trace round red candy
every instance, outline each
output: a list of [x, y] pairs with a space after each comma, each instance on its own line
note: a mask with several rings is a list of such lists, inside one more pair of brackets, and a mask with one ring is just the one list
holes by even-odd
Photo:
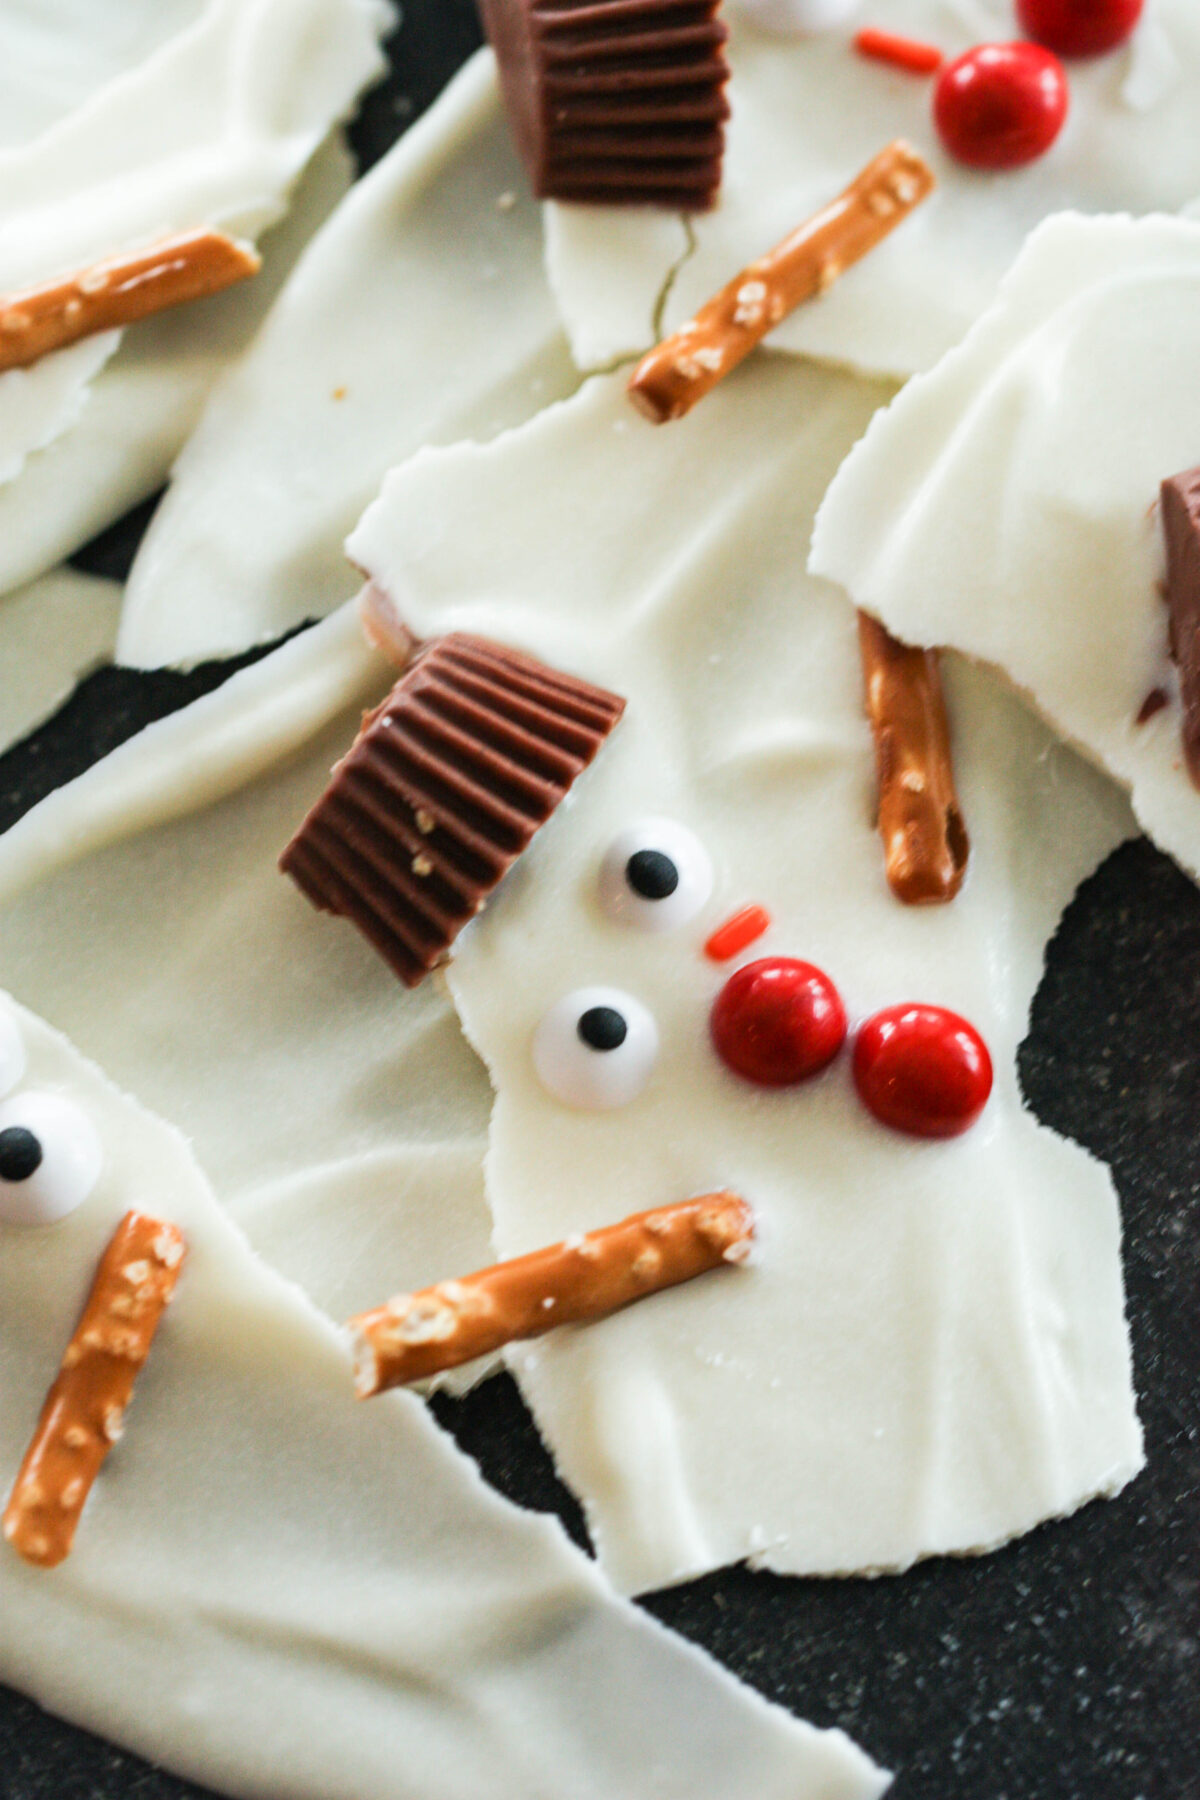
[[1017, 168], [1045, 154], [1057, 138], [1067, 116], [1069, 96], [1065, 70], [1055, 55], [1035, 43], [979, 45], [946, 66], [935, 83], [933, 95], [934, 122], [947, 149], [955, 158], [976, 169], [997, 170]]
[[985, 1106], [993, 1084], [992, 1061], [983, 1039], [968, 1021], [941, 1006], [907, 1003], [883, 1009], [862, 1025], [854, 1046], [853, 1073], [859, 1096], [870, 1111], [884, 1124], [911, 1135], [938, 1138], [957, 1136], [973, 1125]]
[[847, 1024], [844, 1006], [834, 983], [815, 965], [791, 958], [775, 957], [756, 960], [737, 970], [724, 985], [714, 1004], [710, 1019], [711, 1036], [718, 1054], [730, 1069], [747, 1080], [770, 1087], [791, 1085], [815, 1075], [835, 1058], [846, 1037]]
[[1063, 57], [1093, 57], [1116, 49], [1131, 35], [1144, 10], [1144, 0], [1017, 0], [1017, 14], [1022, 29], [1029, 37]]

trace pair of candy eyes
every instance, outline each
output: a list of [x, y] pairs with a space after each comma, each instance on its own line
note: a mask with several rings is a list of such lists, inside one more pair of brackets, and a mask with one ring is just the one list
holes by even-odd
[[[855, 1036], [852, 1077], [861, 1100], [880, 1122], [917, 1137], [957, 1136], [976, 1121], [992, 1089], [992, 1065], [985, 1043], [969, 1022], [941, 1007], [908, 1003], [883, 1009], [864, 1023]], [[787, 958], [765, 958], [737, 970], [718, 995], [709, 1022], [715, 1053], [735, 1074], [761, 1087], [789, 1087], [812, 1077], [834, 1061], [847, 1037], [845, 1009], [831, 981], [811, 965]], [[553, 1097], [578, 1110], [606, 1110], [626, 1105], [644, 1090], [657, 1059], [659, 1040], [654, 1018], [638, 999], [619, 990], [592, 986], [567, 994], [544, 1016], [533, 1038], [533, 1061], [542, 1084]]]
[[54, 1223], [78, 1208], [93, 1190], [101, 1172], [103, 1155], [98, 1135], [88, 1116], [68, 1098], [54, 1092], [31, 1090], [12, 1095], [25, 1072], [24, 1048], [15, 1022], [9, 1014], [0, 1012], [0, 1097], [0, 1129], [0, 1225], [40, 1226]]

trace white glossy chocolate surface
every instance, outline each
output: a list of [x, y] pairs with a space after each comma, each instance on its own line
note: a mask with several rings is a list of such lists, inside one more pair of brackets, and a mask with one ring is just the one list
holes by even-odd
[[203, 8], [204, 0], [103, 0], [32, 0], [5, 0], [0, 7], [0, 145], [26, 143], [193, 22]]
[[[296, 185], [287, 215], [263, 237], [260, 274], [224, 293], [150, 319], [121, 335], [120, 345], [86, 386], [76, 381], [57, 415], [64, 423], [41, 448], [27, 451], [14, 478], [0, 484], [0, 592], [32, 582], [159, 487], [197, 420], [214, 381], [249, 342], [308, 239], [343, 197], [353, 178], [353, 161], [339, 132], [318, 150]], [[48, 411], [47, 389], [62, 358], [78, 358], [77, 369], [85, 370], [112, 333], [47, 358], [30, 369], [0, 376], [0, 390], [19, 373], [37, 390], [39, 410]], [[0, 417], [0, 434], [8, 432], [8, 422]]]
[[[1029, 243], [993, 307], [960, 348], [902, 393], [845, 462], [820, 513], [813, 562], [907, 641], [951, 644], [1000, 667], [1056, 728], [1128, 787], [1139, 823], [1194, 876], [1200, 877], [1200, 798], [1183, 765], [1177, 683], [1167, 650], [1168, 617], [1159, 585], [1165, 564], [1156, 504], [1161, 480], [1200, 463], [1200, 225], [1170, 220], [1086, 219], [1068, 216], [1048, 222]], [[1136, 722], [1149, 693], [1161, 686], [1171, 702], [1142, 725]]]
[[981, 42], [1009, 41], [1017, 34], [1012, 0], [876, 0], [870, 11], [838, 28], [792, 39], [764, 32], [739, 17], [729, 46], [732, 109], [721, 198], [714, 212], [691, 219], [694, 246], [689, 252], [680, 220], [646, 217], [643, 210], [552, 206], [546, 219], [549, 263], [577, 358], [589, 368], [650, 345], [656, 308], [673, 266], [682, 258], [661, 309], [661, 330], [672, 331], [747, 264], [840, 192], [857, 171], [893, 137], [905, 137], [932, 163], [939, 190], [889, 238], [815, 302], [801, 307], [772, 334], [772, 344], [874, 371], [902, 374], [929, 367], [983, 311], [1029, 230], [1058, 209], [1175, 211], [1200, 195], [1200, 12], [1191, 0], [1156, 0], [1128, 45], [1107, 56], [1069, 65], [1072, 110], [1053, 151], [1021, 170], [986, 175], [964, 168], [943, 151], [930, 116], [931, 81], [859, 56], [850, 45], [856, 25], [867, 24], [938, 45], [951, 57]]
[[[491, 1261], [490, 1223], [482, 1197], [481, 1169], [490, 1092], [477, 1061], [463, 1042], [450, 1000], [436, 983], [408, 996], [348, 927], [330, 931], [275, 868], [277, 853], [324, 784], [330, 764], [352, 739], [362, 708], [385, 692], [393, 672], [367, 649], [348, 608], [184, 710], [153, 725], [25, 815], [0, 841], [0, 886], [15, 902], [5, 910], [0, 964], [11, 987], [66, 1030], [122, 1083], [186, 1131], [223, 1203], [263, 1252], [338, 1320], [385, 1297]], [[90, 977], [81, 980], [76, 947], [88, 943]], [[474, 1368], [452, 1380], [460, 1388], [479, 1376]]]
[[193, 22], [32, 142], [0, 152], [0, 291], [10, 292], [60, 276], [174, 232], [208, 226], [251, 237], [282, 214], [290, 186], [334, 123], [349, 111], [361, 87], [383, 67], [377, 40], [392, 18], [385, 0], [211, 0]]
[[52, 712], [82, 675], [112, 656], [121, 601], [120, 585], [63, 567], [18, 591], [0, 598], [0, 750], [25, 735]]
[[358, 586], [341, 545], [388, 468], [425, 443], [489, 437], [572, 389], [576, 382], [541, 266], [540, 224], [498, 107], [491, 53], [479, 53], [427, 114], [354, 191], [306, 252], [249, 355], [220, 385], [183, 457], [131, 573], [119, 645], [121, 661], [146, 667], [229, 653], [332, 610]]
[[[1125, 1483], [1142, 1460], [1123, 1317], [1117, 1209], [1107, 1171], [1023, 1111], [1014, 1064], [1047, 939], [1077, 883], [1132, 826], [1116, 794], [982, 673], [948, 670], [959, 788], [974, 847], [968, 882], [951, 907], [907, 910], [887, 890], [872, 816], [872, 752], [862, 710], [853, 614], [841, 596], [803, 573], [812, 516], [831, 474], [888, 390], [764, 354], [746, 364], [680, 423], [656, 430], [632, 411], [617, 375], [489, 446], [426, 452], [394, 472], [349, 547], [419, 635], [460, 628], [492, 635], [626, 695], [629, 710], [598, 758], [458, 947], [450, 977], [467, 1028], [498, 1088], [486, 1173], [500, 1251], [509, 1254], [719, 1185], [743, 1194], [760, 1217], [760, 1247], [750, 1265], [662, 1295], [615, 1318], [510, 1353], [566, 1480], [581, 1494], [602, 1563], [621, 1587], [640, 1591], [740, 1558], [795, 1572], [901, 1568], [929, 1552], [982, 1550]], [[996, 1088], [980, 1124], [949, 1144], [904, 1139], [877, 1125], [856, 1100], [844, 1055], [822, 1078], [795, 1090], [756, 1090], [727, 1072], [709, 1045], [707, 1015], [725, 976], [700, 950], [712, 927], [750, 901], [767, 907], [773, 928], [739, 960], [778, 953], [812, 960], [838, 983], [852, 1020], [906, 998], [960, 1010], [984, 1034], [996, 1065]], [[564, 992], [590, 983], [631, 992], [657, 1019], [661, 1055], [642, 1096], [616, 1112], [579, 1112], [556, 1101], [536, 1078], [530, 1048], [539, 1020]], [[675, 934], [635, 933], [603, 912], [598, 885], [603, 856], [618, 831], [649, 812], [681, 821], [702, 841], [717, 869], [712, 899]]]
[[[169, 235], [207, 225], [254, 238], [284, 213], [292, 186], [333, 124], [348, 112], [358, 92], [382, 66], [377, 40], [393, 16], [385, 0], [210, 0], [202, 7], [168, 6], [174, 33], [150, 32], [136, 8], [120, 6], [110, 21], [109, 74], [44, 131], [0, 147], [0, 293], [16, 293]], [[19, 538], [52, 531], [57, 542], [40, 560], [6, 547], [9, 586], [31, 579], [78, 544], [63, 541], [86, 518], [97, 530], [121, 509], [157, 486], [197, 415], [201, 361], [208, 379], [267, 309], [268, 291], [197, 318], [195, 307], [135, 330], [133, 353], [80, 442], [70, 442], [88, 410], [91, 383], [116, 349], [119, 334], [108, 333], [0, 377], [0, 482], [10, 482], [37, 453], [58, 444], [72, 476], [67, 505], [47, 508], [54, 524], [42, 526], [35, 470], [33, 518], [25, 494], [12, 507], [23, 520]], [[14, 56], [21, 57], [50, 57], [50, 25], [58, 23], [60, 58], [69, 19], [47, 20], [34, 32], [0, 13], [0, 49], [8, 27], [15, 32]], [[95, 449], [108, 436], [121, 445], [113, 457]], [[86, 28], [77, 45], [93, 74]]]
[[0, 1546], [0, 1675], [56, 1710], [226, 1794], [320, 1800], [489, 1800], [740, 1799], [749, 1790], [770, 1800], [876, 1800], [887, 1781], [840, 1733], [819, 1734], [772, 1707], [613, 1595], [556, 1523], [505, 1503], [407, 1394], [364, 1407], [353, 1401], [348, 1356], [332, 1327], [293, 1286], [258, 1259], [218, 1205], [183, 1136], [119, 1091], [63, 1039], [0, 995], [25, 1041], [29, 1083], [59, 1092], [84, 1111], [101, 1139], [104, 1172], [89, 1198], [63, 1223], [42, 1231], [0, 1226], [0, 1470], [12, 1479], [107, 1239], [131, 1207], [180, 1226], [189, 1249], [175, 1298], [153, 1344], [118, 1443], [91, 1493], [70, 1558], [50, 1575]]

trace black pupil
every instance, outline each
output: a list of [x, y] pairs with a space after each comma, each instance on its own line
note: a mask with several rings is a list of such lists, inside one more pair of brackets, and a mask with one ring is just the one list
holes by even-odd
[[598, 1051], [610, 1051], [619, 1047], [626, 1039], [628, 1028], [625, 1018], [617, 1009], [608, 1006], [600, 1005], [588, 1009], [580, 1017], [577, 1028], [579, 1038], [590, 1047]]
[[679, 871], [674, 861], [664, 852], [652, 848], [636, 851], [629, 859], [626, 866], [626, 878], [634, 892], [648, 900], [664, 900], [676, 891], [679, 883]]
[[12, 1126], [0, 1131], [0, 1179], [11, 1182], [19, 1182], [29, 1179], [35, 1172], [43, 1160], [43, 1150], [40, 1140], [31, 1130], [22, 1126]]

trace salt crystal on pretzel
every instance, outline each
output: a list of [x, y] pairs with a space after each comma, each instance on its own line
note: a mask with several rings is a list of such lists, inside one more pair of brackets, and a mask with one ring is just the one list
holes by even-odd
[[174, 1225], [131, 1211], [120, 1223], [103, 1256], [78, 1325], [49, 1392], [3, 1516], [3, 1534], [25, 1560], [49, 1569], [68, 1556], [88, 1493], [112, 1446], [118, 1441], [137, 1375], [146, 1361], [161, 1317], [173, 1293], [186, 1251], [184, 1236]]
[[858, 625], [866, 710], [874, 734], [878, 788], [878, 824], [884, 845], [887, 880], [897, 898], [909, 905], [946, 903], [955, 897], [963, 882], [969, 854], [969, 842], [955, 789], [949, 731], [937, 652], [901, 645], [872, 616], [858, 612]]
[[746, 1202], [731, 1192], [717, 1192], [630, 1216], [618, 1223], [413, 1294], [399, 1295], [380, 1308], [349, 1320], [355, 1356], [355, 1384], [359, 1399], [451, 1369], [514, 1342], [539, 1336], [563, 1324], [598, 1320], [638, 1300], [729, 1263], [745, 1262], [752, 1246], [755, 1217]]
[[204, 229], [157, 242], [145, 249], [101, 262], [63, 279], [0, 298], [0, 372], [29, 366], [48, 354], [97, 333], [120, 328], [164, 310], [210, 295], [257, 273], [262, 261], [253, 249], [216, 230]]
[[797, 305], [826, 291], [838, 277], [879, 243], [933, 190], [935, 176], [916, 151], [897, 139], [872, 160], [841, 195], [790, 233], [778, 246], [747, 267], [689, 321], [643, 357], [628, 383], [630, 398], [653, 423], [663, 423], [683, 416]]

